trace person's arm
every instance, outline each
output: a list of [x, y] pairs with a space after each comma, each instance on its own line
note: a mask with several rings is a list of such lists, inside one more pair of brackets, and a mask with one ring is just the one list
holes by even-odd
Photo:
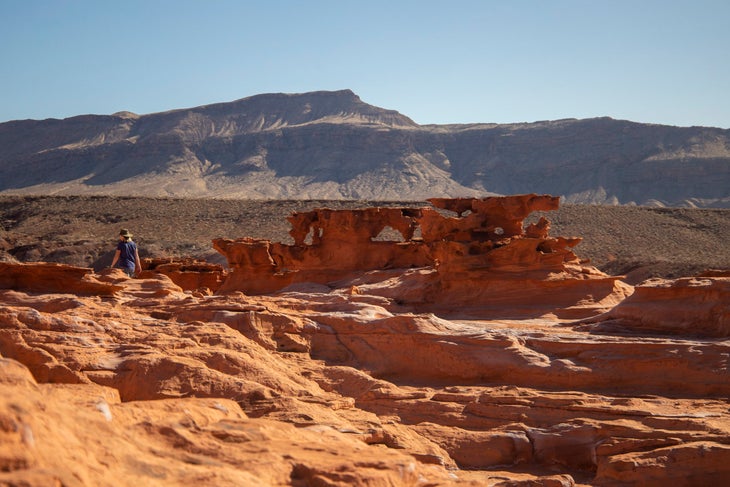
[[118, 260], [119, 260], [121, 252], [119, 251], [121, 250], [116, 250], [116, 251], [111, 264], [111, 267], [114, 267]]
[[137, 248], [135, 246], [135, 272], [136, 274], [140, 273], [142, 269], [141, 267], [141, 263], [138, 252]]

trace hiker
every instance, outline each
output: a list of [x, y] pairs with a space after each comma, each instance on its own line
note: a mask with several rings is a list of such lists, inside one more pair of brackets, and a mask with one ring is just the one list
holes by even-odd
[[129, 277], [134, 277], [135, 274], [141, 271], [141, 264], [138, 252], [137, 246], [132, 240], [132, 234], [126, 229], [121, 229], [119, 235], [119, 240], [117, 247], [111, 266], [122, 269]]

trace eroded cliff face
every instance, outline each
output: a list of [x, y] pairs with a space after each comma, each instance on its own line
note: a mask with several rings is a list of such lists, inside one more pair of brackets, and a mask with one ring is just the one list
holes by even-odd
[[[550, 209], [558, 203], [549, 197], [529, 195], [509, 199], [432, 201], [435, 208], [454, 212], [445, 216], [432, 208], [339, 213], [322, 210], [292, 216], [294, 246], [247, 240], [218, 242], [233, 264], [231, 273], [193, 263], [157, 263], [135, 280], [115, 269], [100, 272], [58, 265], [2, 263], [0, 286], [0, 485], [54, 485], [478, 485], [525, 486], [616, 485], [721, 485], [730, 480], [729, 341], [730, 278], [722, 274], [670, 281], [651, 281], [632, 288], [581, 263], [571, 249], [577, 240], [549, 236], [546, 219], [522, 229], [521, 223], [533, 209]], [[402, 235], [402, 241], [372, 241], [384, 223]], [[261, 294], [234, 288], [247, 285], [247, 279], [281, 287]], [[215, 294], [208, 285], [224, 280]]]

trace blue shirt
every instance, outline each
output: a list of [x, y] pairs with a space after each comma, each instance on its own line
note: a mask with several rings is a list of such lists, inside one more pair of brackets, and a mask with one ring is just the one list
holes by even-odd
[[136, 261], [135, 256], [137, 248], [135, 242], [131, 241], [120, 241], [117, 246], [117, 250], [121, 251], [119, 259], [116, 264], [116, 268], [117, 267], [134, 270], [136, 267]]

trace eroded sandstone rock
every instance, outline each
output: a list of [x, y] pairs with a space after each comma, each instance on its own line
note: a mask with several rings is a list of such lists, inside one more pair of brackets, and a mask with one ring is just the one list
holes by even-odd
[[[721, 275], [644, 283], [627, 299], [632, 288], [581, 263], [570, 249], [576, 240], [549, 237], [548, 220], [540, 219], [522, 232], [517, 224], [532, 208], [551, 209], [554, 198], [483, 201], [500, 209], [503, 220], [490, 220], [473, 200], [435, 201], [435, 208], [453, 210], [456, 216], [442, 215], [432, 208], [340, 214], [314, 212], [294, 219], [303, 243], [287, 246], [259, 240], [217, 241], [239, 267], [231, 284], [243, 282], [243, 269], [264, 294], [231, 290], [215, 294], [198, 289], [211, 272], [205, 267], [196, 278], [178, 280], [175, 267], [167, 274], [147, 270], [134, 280], [114, 268], [94, 275], [74, 267], [9, 264], [0, 291], [0, 485], [131, 485], [238, 485], [421, 486], [725, 485], [730, 479], [730, 413], [728, 403], [727, 278]], [[403, 232], [404, 241], [373, 241], [372, 233], [387, 234], [388, 227]], [[412, 264], [398, 267], [383, 266], [384, 259]], [[303, 231], [317, 226], [317, 241]], [[302, 265], [298, 270], [280, 267], [284, 262]], [[342, 254], [343, 269], [331, 265]], [[571, 315], [593, 318], [573, 321]]]
[[146, 258], [142, 260], [142, 268], [146, 271], [150, 271], [166, 275], [176, 284], [184, 290], [190, 290], [190, 291], [207, 289], [212, 292], [217, 291], [223, 283], [226, 273], [225, 269], [219, 264], [215, 264], [193, 259], [178, 259]]
[[590, 328], [596, 330], [610, 330], [628, 333], [653, 333], [665, 335], [682, 335], [715, 338], [730, 338], [730, 277], [721, 277], [707, 276], [682, 278], [674, 280], [654, 279], [642, 283], [636, 287], [634, 294], [606, 313], [588, 320], [587, 323], [595, 323]]
[[[319, 209], [290, 216], [294, 246], [249, 238], [235, 240], [216, 239], [213, 246], [228, 259], [231, 272], [220, 288], [221, 292], [241, 291], [247, 294], [261, 294], [274, 292], [296, 283], [313, 282], [341, 288], [366, 272], [400, 269], [403, 276], [415, 277], [408, 269], [431, 269], [436, 272], [423, 272], [418, 275], [420, 293], [403, 293], [397, 300], [397, 305], [409, 305], [441, 313], [484, 316], [490, 308], [493, 316], [538, 316], [551, 313], [574, 317], [596, 314], [594, 308], [607, 309], [632, 292], [630, 287], [592, 267], [584, 265], [570, 249], [580, 242], [580, 238], [549, 237], [549, 223], [544, 217], [524, 229], [523, 222], [534, 211], [557, 210], [560, 198], [535, 194], [503, 197], [442, 199], [429, 200], [435, 208], [373, 208], [350, 210]], [[526, 290], [532, 295], [528, 303], [522, 298]], [[391, 232], [390, 241], [381, 238], [386, 230]], [[442, 211], [454, 212], [451, 217]]]
[[120, 288], [110, 284], [100, 282], [94, 278], [93, 273], [90, 269], [51, 263], [22, 263], [0, 262], [0, 289], [11, 289], [40, 292], [55, 292], [85, 295], [111, 295]]

